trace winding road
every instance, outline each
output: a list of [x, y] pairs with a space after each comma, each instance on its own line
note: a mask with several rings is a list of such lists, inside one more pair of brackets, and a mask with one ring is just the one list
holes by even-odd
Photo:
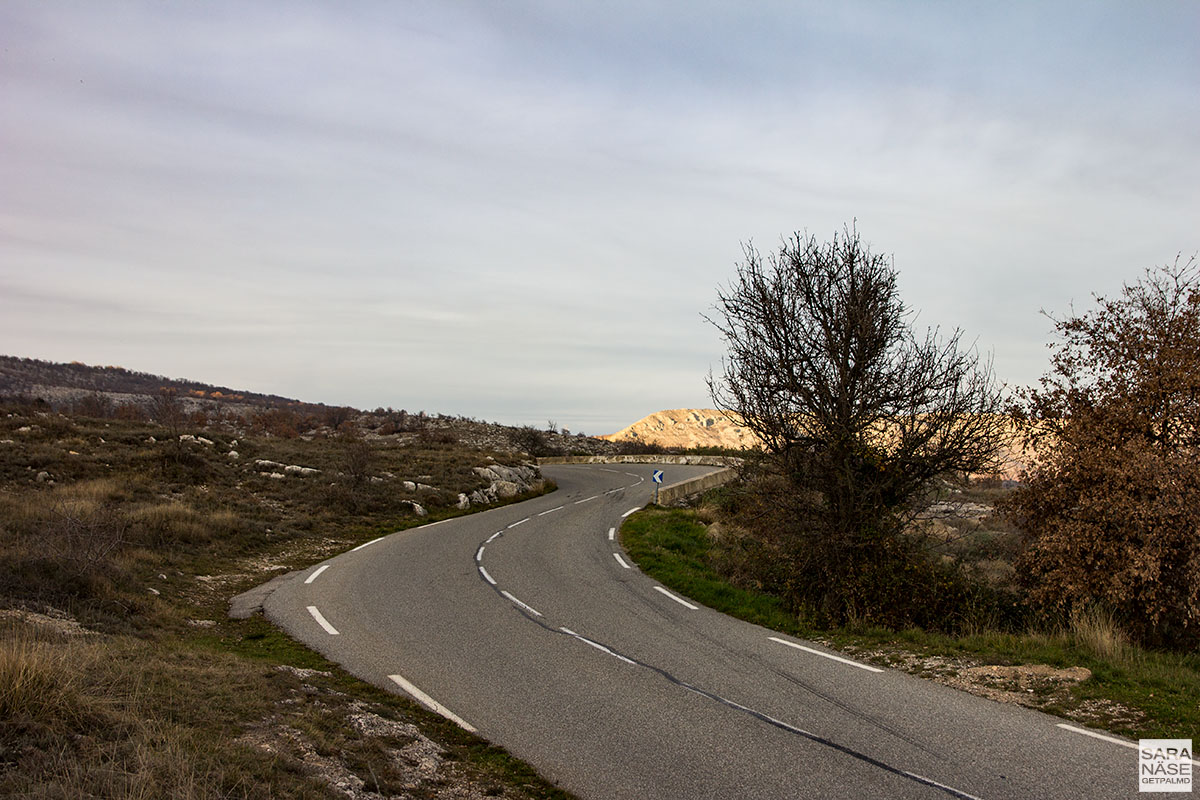
[[[623, 553], [615, 535], [624, 517], [653, 497], [650, 464], [543, 466], [560, 490], [537, 499], [386, 536], [277, 582], [263, 605], [268, 619], [365, 680], [404, 693], [530, 762], [551, 780], [584, 798], [941, 798], [1128, 798], [1137, 796], [1137, 753], [1128, 742], [1083, 731], [1044, 714], [987, 701], [893, 670], [878, 669], [699, 606], [642, 574]], [[666, 465], [669, 482], [705, 473], [713, 468]]]

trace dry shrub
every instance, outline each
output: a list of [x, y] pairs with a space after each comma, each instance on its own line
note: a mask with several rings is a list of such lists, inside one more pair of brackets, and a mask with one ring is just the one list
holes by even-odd
[[144, 545], [189, 544], [198, 544], [210, 541], [215, 537], [231, 534], [240, 528], [241, 519], [231, 511], [200, 512], [181, 501], [167, 501], [137, 508], [129, 513], [130, 538]]
[[52, 725], [62, 720], [72, 726], [82, 714], [82, 705], [77, 690], [76, 672], [70, 665], [78, 655], [62, 645], [54, 645], [23, 634], [10, 632], [0, 640], [0, 719], [12, 724], [37, 722], [44, 725]]
[[134, 403], [127, 402], [121, 404], [116, 407], [113, 413], [114, 418], [118, 420], [136, 422], [148, 422], [149, 416], [144, 408]]
[[116, 505], [127, 496], [123, 485], [115, 481], [102, 479], [56, 486], [48, 491], [24, 494], [0, 494], [0, 555], [6, 566], [0, 573], [0, 596], [35, 598], [49, 602], [69, 602], [74, 599], [105, 597], [121, 571], [117, 558], [127, 542], [127, 522]]
[[87, 641], [39, 638], [25, 627], [0, 631], [0, 753], [13, 764], [0, 772], [0, 795], [7, 797], [86, 798], [196, 798], [268, 796], [263, 784], [246, 782], [262, 762], [255, 754], [216, 732], [229, 713], [223, 703], [240, 698], [231, 690], [247, 681], [263, 689], [257, 674], [209, 653], [194, 655], [123, 637], [89, 637]]
[[41, 524], [42, 541], [50, 554], [76, 574], [92, 573], [103, 569], [125, 542], [126, 520], [116, 510], [110, 498], [113, 487], [109, 481], [93, 481], [70, 486], [60, 491], [48, 507], [48, 514]]
[[252, 420], [253, 429], [268, 436], [287, 439], [299, 437], [299, 428], [302, 423], [301, 416], [292, 410], [276, 408], [255, 415]]
[[1027, 534], [1027, 548], [1018, 562], [1033, 599], [1048, 613], [1062, 620], [1096, 604], [1108, 608], [1135, 639], [1148, 644], [1190, 648], [1200, 641], [1200, 265], [1193, 261], [1151, 271], [1113, 300], [1097, 298], [1097, 308], [1086, 314], [1054, 321], [1061, 340], [1053, 344], [1052, 369], [1024, 399], [1024, 436], [1038, 459], [1007, 504], [1012, 520]]
[[1098, 606], [1075, 609], [1070, 618], [1070, 633], [1076, 643], [1102, 659], [1118, 663], [1124, 663], [1129, 659], [1133, 651], [1129, 638], [1117, 623], [1110, 612]]

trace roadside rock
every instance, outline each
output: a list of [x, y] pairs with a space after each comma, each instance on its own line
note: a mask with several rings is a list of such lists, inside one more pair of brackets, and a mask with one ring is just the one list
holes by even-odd
[[[535, 465], [527, 464], [512, 466], [497, 464], [472, 468], [475, 473], [490, 482], [488, 487], [477, 492], [482, 495], [485, 502], [494, 502], [499, 499], [508, 499], [541, 487], [544, 483], [539, 469]], [[475, 503], [479, 502], [473, 492], [469, 499]]]

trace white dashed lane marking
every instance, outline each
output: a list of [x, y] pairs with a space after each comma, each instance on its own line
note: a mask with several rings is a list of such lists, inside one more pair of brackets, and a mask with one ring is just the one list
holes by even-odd
[[316, 606], [308, 606], [307, 609], [316, 622], [330, 635], [339, 635], [339, 631], [334, 628], [325, 618], [321, 613]]
[[319, 575], [329, 568], [330, 565], [326, 564], [319, 567], [305, 580], [305, 584], [310, 584], [314, 582]]
[[627, 569], [631, 569], [631, 566], [625, 562], [619, 553], [613, 553], [613, 555], [616, 560], [623, 568]]
[[605, 646], [584, 637], [565, 627], [560, 627], [561, 631], [587, 644], [592, 647], [618, 659], [628, 664], [637, 665], [634, 661], [612, 650]]
[[540, 617], [542, 614], [530, 606], [523, 602], [507, 591], [501, 589], [500, 593], [505, 597], [518, 606], [535, 615]]

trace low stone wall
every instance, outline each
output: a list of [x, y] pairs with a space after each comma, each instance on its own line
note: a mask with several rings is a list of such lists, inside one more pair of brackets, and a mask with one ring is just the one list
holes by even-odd
[[658, 505], [668, 505], [685, 498], [725, 484], [737, 478], [737, 469], [727, 468], [659, 488]]
[[742, 459], [734, 457], [698, 455], [661, 455], [647, 454], [645, 455], [589, 456], [545, 457], [536, 459], [539, 465], [571, 464], [613, 464], [626, 463], [669, 464], [730, 467], [740, 466]]
[[736, 468], [742, 464], [742, 459], [734, 457], [694, 455], [623, 455], [619, 456], [586, 456], [546, 457], [537, 459], [539, 466], [559, 464], [627, 464], [632, 463], [655, 464], [670, 464], [726, 467], [714, 472], [661, 487], [658, 494], [658, 505], [667, 505], [734, 480], [738, 473]]

